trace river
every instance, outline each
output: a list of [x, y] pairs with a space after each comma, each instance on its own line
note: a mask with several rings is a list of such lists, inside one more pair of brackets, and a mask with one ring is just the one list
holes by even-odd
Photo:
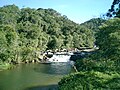
[[55, 64], [27, 64], [17, 65], [14, 69], [2, 71], [0, 73], [0, 90], [48, 90], [54, 87], [55, 88], [51, 90], [56, 90], [57, 88], [57, 84], [63, 76], [64, 76], [72, 72], [73, 71], [71, 65], [68, 63], [57, 63]]

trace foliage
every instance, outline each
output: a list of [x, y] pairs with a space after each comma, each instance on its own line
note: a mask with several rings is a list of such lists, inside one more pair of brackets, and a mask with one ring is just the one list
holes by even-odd
[[82, 25], [94, 31], [95, 33], [99, 31], [99, 26], [101, 26], [103, 22], [104, 24], [105, 21], [107, 21], [101, 18], [95, 18], [91, 19], [79, 25]]
[[120, 17], [120, 0], [113, 0], [113, 2], [110, 9], [109, 9], [107, 14], [105, 14], [109, 17], [113, 17], [112, 16], [116, 17]]
[[15, 66], [8, 63], [6, 63], [0, 62], [0, 71], [13, 68]]
[[99, 50], [97, 51], [93, 54], [89, 55], [84, 58], [82, 58], [76, 61], [76, 64], [75, 64], [79, 72], [80, 73], [70, 75], [63, 78], [59, 83], [59, 89], [62, 90], [115, 90], [120, 89], [120, 53], [120, 47], [119, 42], [120, 44], [120, 20], [119, 18], [115, 18], [107, 21], [101, 26], [100, 27], [99, 31], [96, 34], [96, 43], [98, 47], [99, 45]]
[[120, 52], [120, 44], [119, 46], [120, 40], [120, 19], [119, 18], [115, 18], [115, 19], [108, 20], [105, 24], [102, 24], [104, 25], [99, 28], [101, 29], [98, 33], [97, 38], [97, 42], [96, 43], [99, 47], [101, 51], [105, 51], [103, 53], [106, 57], [113, 58], [115, 56], [119, 58]]
[[91, 70], [103, 72], [110, 71], [115, 71], [119, 72], [120, 68], [119, 63], [120, 65], [120, 59], [119, 61], [120, 55], [120, 44], [119, 46], [120, 40], [120, 19], [118, 18], [114, 18], [116, 19], [112, 19], [107, 21], [100, 27], [100, 31], [97, 34], [96, 42], [97, 46], [99, 46], [100, 49], [97, 52], [92, 55], [90, 55], [87, 57], [77, 61], [76, 64], [77, 67], [79, 71], [91, 71]]
[[0, 60], [3, 61], [11, 62], [12, 59], [13, 61], [15, 53], [14, 48], [16, 47], [17, 35], [14, 28], [12, 26], [6, 25], [1, 25], [0, 28], [0, 35], [1, 33], [0, 38]]
[[81, 72], [69, 75], [63, 78], [59, 83], [59, 90], [116, 90], [120, 88], [120, 74], [118, 73], [108, 73], [110, 74], [105, 73], [90, 71], [91, 72], [85, 71], [87, 72]]
[[65, 48], [67, 49], [85, 47], [93, 47], [94, 45], [95, 40], [94, 35], [94, 31], [91, 30], [91, 28], [87, 28], [86, 26], [77, 24], [74, 22], [68, 19], [67, 16], [63, 15], [63, 17], [61, 14], [54, 10], [49, 8], [50, 9], [44, 9], [40, 8], [36, 9], [26, 8], [19, 9], [17, 6], [13, 5], [5, 5], [7, 6], [0, 7], [0, 61], [11, 63], [12, 62], [18, 63], [23, 62], [27, 60], [31, 60], [30, 61], [35, 59], [35, 52], [37, 51], [41, 51], [49, 49], [61, 49]]

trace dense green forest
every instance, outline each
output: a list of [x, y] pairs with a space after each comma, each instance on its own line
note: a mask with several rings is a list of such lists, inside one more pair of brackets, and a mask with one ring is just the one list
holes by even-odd
[[99, 25], [97, 32], [95, 33], [96, 41], [96, 45], [99, 46], [99, 50], [98, 50], [93, 54], [89, 55], [84, 58], [77, 60], [75, 64], [78, 70], [78, 72], [67, 76], [62, 79], [59, 83], [59, 90], [119, 90], [120, 88], [120, 6], [120, 0], [114, 0], [112, 5], [107, 14], [106, 14], [108, 18], [112, 17], [112, 19], [109, 19], [104, 22], [105, 23], [100, 26]]
[[[67, 16], [63, 15], [52, 9], [44, 9], [40, 8], [36, 9], [26, 8], [19, 9], [17, 6], [13, 5], [8, 5], [6, 6], [0, 7], [0, 63], [13, 63], [13, 62], [17, 63], [24, 62], [27, 60], [31, 61], [32, 60], [36, 59], [36, 51], [54, 50], [57, 49], [71, 49], [83, 47], [88, 47], [92, 48], [94, 47], [95, 37], [95, 32], [98, 28], [97, 26], [101, 25], [102, 22], [104, 22], [104, 20], [97, 18], [89, 21], [87, 25], [87, 22], [80, 25], [68, 19]], [[93, 29], [94, 27], [94, 31]]]
[[79, 25], [81, 26], [85, 26], [85, 27], [90, 29], [94, 31], [94, 33], [98, 32], [99, 30], [99, 26], [100, 26], [107, 20], [105, 20], [101, 18], [94, 18], [81, 24]]
[[51, 50], [60, 49], [71, 49], [85, 47], [93, 48], [95, 44], [99, 47], [99, 51], [98, 49], [94, 54], [87, 55], [86, 57], [76, 60], [75, 65], [78, 71], [79, 72], [68, 75], [61, 80], [58, 84], [59, 84], [59, 90], [119, 90], [120, 88], [120, 33], [120, 0], [114, 0], [112, 4], [110, 9], [108, 11], [103, 17], [105, 17], [108, 19], [104, 20], [99, 18], [92, 19], [88, 21], [81, 24], [78, 24], [72, 21], [65, 16], [54, 10], [49, 8], [50, 9], [37, 8], [39, 9], [25, 8], [19, 9], [17, 6], [13, 5], [9, 5], [1, 7], [0, 8], [0, 71], [2, 67], [4, 70], [12, 65], [10, 64], [26, 62], [27, 60], [31, 61], [37, 59], [36, 52], [39, 51]]
[[116, 19], [111, 19], [105, 22], [100, 28], [100, 30], [97, 35], [96, 39], [96, 43], [99, 47], [100, 49], [93, 54], [89, 55], [84, 58], [77, 60], [75, 66], [76, 64], [77, 70], [80, 72], [70, 75], [69, 75], [63, 78], [59, 83], [60, 87], [58, 88], [61, 90], [97, 90], [116, 90], [120, 89], [120, 19], [118, 18], [114, 18]]

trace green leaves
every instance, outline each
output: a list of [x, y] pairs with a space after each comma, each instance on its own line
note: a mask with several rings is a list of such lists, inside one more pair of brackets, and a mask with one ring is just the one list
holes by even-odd
[[0, 28], [0, 60], [10, 62], [13, 58], [14, 60], [14, 51], [15, 53], [14, 48], [16, 47], [17, 35], [14, 29], [11, 25], [1, 25]]
[[97, 40], [97, 44], [100, 48], [100, 49], [104, 51], [104, 54], [108, 55], [110, 58], [111, 54], [112, 56], [117, 54], [118, 50], [120, 53], [119, 49], [120, 47], [119, 42], [120, 44], [120, 26], [119, 22], [120, 24], [120, 19], [118, 18], [114, 19], [112, 19], [107, 21], [100, 29], [100, 32], [98, 32]]
[[[21, 60], [21, 62], [23, 57], [21, 53], [26, 52], [26, 55], [30, 56], [31, 55], [32, 57], [32, 53], [37, 50], [41, 50], [40, 51], [48, 49], [60, 49], [65, 48], [67, 49], [85, 47], [93, 47], [95, 39], [94, 38], [94, 34], [92, 30], [91, 31], [92, 28], [85, 27], [87, 26], [77, 24], [74, 22], [68, 19], [67, 16], [63, 15], [63, 16], [59, 13], [56, 11], [52, 9], [44, 9], [40, 8], [36, 10], [37, 9], [25, 8], [19, 9], [17, 6], [13, 5], [6, 5], [8, 6], [0, 7], [0, 25], [1, 23], [0, 30], [0, 37], [1, 51], [4, 56], [9, 57], [3, 60], [7, 61], [7, 59], [9, 59], [8, 61], [16, 61], [16, 62]], [[4, 55], [2, 51], [6, 51], [4, 53]], [[31, 56], [31, 59], [34, 59], [34, 57], [32, 58]], [[32, 49], [32, 50], [30, 49], [31, 47]]]
[[101, 26], [99, 31], [96, 34], [97, 38], [96, 39], [96, 43], [99, 47], [99, 50], [95, 53], [91, 55], [89, 55], [76, 61], [75, 65], [76, 65], [78, 71], [80, 71], [80, 72], [73, 74], [67, 76], [62, 79], [59, 83], [59, 90], [116, 90], [120, 88], [120, 52], [120, 20], [119, 18], [115, 18], [107, 21]]
[[110, 9], [109, 9], [107, 14], [105, 14], [109, 17], [113, 17], [111, 16], [115, 17], [113, 16], [118, 17], [120, 17], [120, 0], [113, 0], [113, 2]]
[[113, 73], [107, 74], [99, 72], [89, 71], [91, 72], [81, 72], [73, 74], [71, 74], [65, 77], [58, 83], [59, 85], [59, 90], [101, 90], [112, 89], [116, 89], [120, 88], [120, 75], [117, 73]]

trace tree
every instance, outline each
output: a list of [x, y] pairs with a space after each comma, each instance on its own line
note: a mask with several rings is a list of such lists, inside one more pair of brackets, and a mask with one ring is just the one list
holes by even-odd
[[99, 33], [98, 31], [97, 42], [98, 47], [99, 45], [100, 50], [104, 51], [105, 56], [109, 57], [110, 58], [115, 57], [115, 56], [119, 58], [120, 52], [120, 48], [119, 50], [120, 46], [119, 44], [120, 42], [120, 19], [119, 18], [115, 18], [115, 19], [108, 20], [103, 26], [101, 26]]
[[75, 66], [76, 64], [77, 70], [80, 71], [74, 74], [71, 74], [65, 77], [58, 83], [59, 85], [59, 90], [85, 90], [104, 90], [111, 89], [109, 90], [115, 89], [115, 90], [120, 88], [120, 52], [120, 20], [119, 18], [115, 18], [107, 21], [100, 27], [100, 29], [97, 34], [96, 43], [99, 47], [99, 50], [95, 53], [87, 56], [76, 61]]
[[61, 90], [116, 90], [120, 88], [120, 75], [116, 73], [108, 73], [110, 74], [104, 73], [91, 71], [89, 72], [80, 72], [72, 74], [69, 75], [61, 79], [61, 81], [57, 84], [59, 85], [58, 89]]
[[115, 16], [116, 17], [120, 17], [120, 0], [113, 0], [113, 2], [110, 9], [109, 9], [107, 14], [105, 14], [109, 17]]
[[13, 4], [14, 5], [8, 5], [0, 8], [0, 13], [1, 11], [0, 16], [0, 23], [3, 24], [12, 24], [10, 25], [15, 26], [17, 22], [17, 20], [19, 17], [19, 15], [20, 11], [18, 7]]
[[[55, 50], [54, 49], [68, 48], [66, 49], [73, 48], [78, 48], [82, 47], [87, 46], [93, 47], [94, 41], [93, 37], [94, 38], [92, 30], [78, 24], [77, 24], [69, 19], [64, 15], [62, 15], [58, 12], [52, 9], [44, 9], [40, 8], [36, 9], [26, 8], [19, 9], [17, 6], [13, 5], [5, 5], [7, 6], [0, 7], [0, 23], [1, 25], [0, 30], [1, 37], [0, 35], [1, 43], [0, 41], [1, 47], [1, 59], [3, 61], [9, 61], [20, 62], [28, 58], [27, 56], [31, 56], [29, 59], [31, 60], [34, 59], [34, 52], [38, 50], [42, 51], [44, 50], [51, 49]], [[3, 56], [7, 57], [2, 59]], [[3, 50], [4, 52], [3, 54], [2, 52]]]
[[0, 28], [0, 36], [1, 34], [0, 41], [1, 41], [0, 46], [1, 46], [0, 49], [0, 60], [1, 60], [5, 61], [10, 62], [15, 59], [15, 53], [16, 55], [15, 50], [17, 46], [17, 33], [16, 33], [14, 28], [10, 25], [1, 25]]

